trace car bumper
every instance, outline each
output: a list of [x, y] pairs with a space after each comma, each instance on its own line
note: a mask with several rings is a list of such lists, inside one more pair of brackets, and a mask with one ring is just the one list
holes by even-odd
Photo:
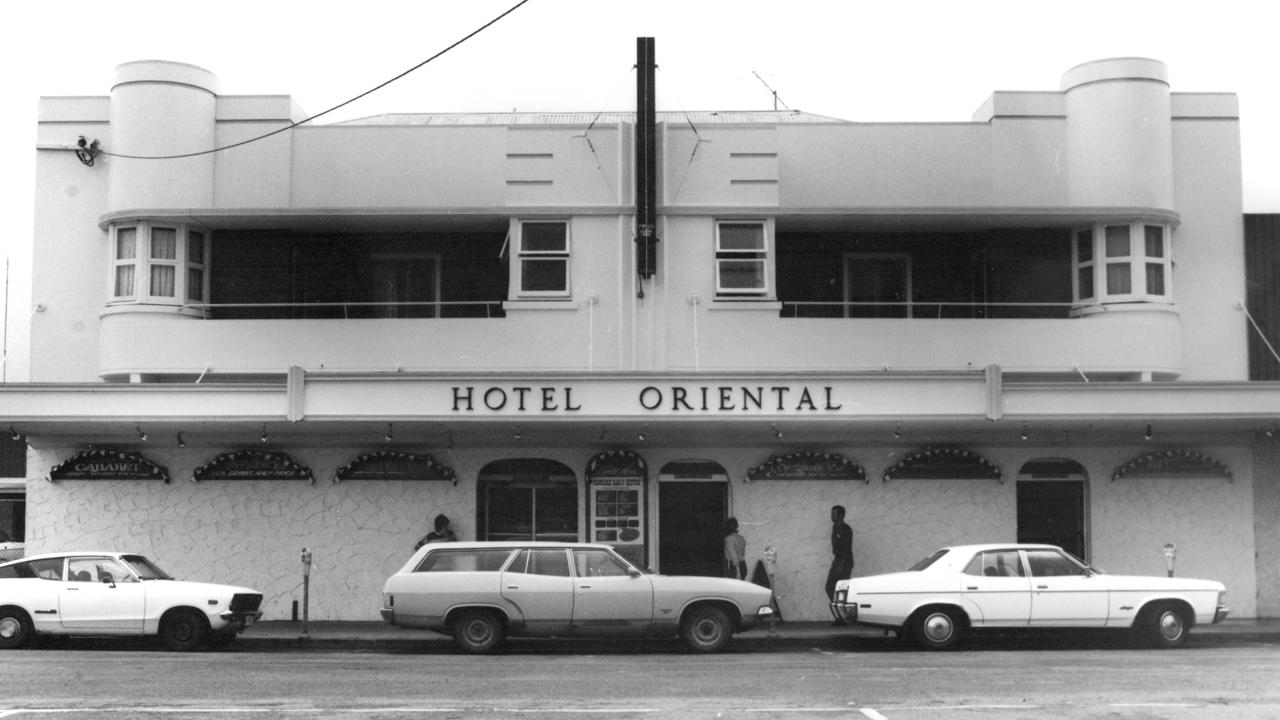
[[225, 623], [223, 627], [217, 630], [221, 632], [232, 632], [241, 633], [248, 627], [259, 621], [263, 614], [261, 611], [252, 611], [248, 612], [224, 612], [217, 616]]
[[1222, 606], [1218, 606], [1214, 615], [1212, 622], [1217, 623], [1227, 618], [1230, 612], [1229, 608]]
[[830, 603], [831, 612], [836, 619], [842, 622], [851, 624], [857, 622], [858, 610], [857, 605], [839, 601], [835, 601]]

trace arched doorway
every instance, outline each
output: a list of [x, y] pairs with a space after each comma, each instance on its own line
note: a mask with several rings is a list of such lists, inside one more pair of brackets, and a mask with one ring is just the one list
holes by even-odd
[[478, 473], [477, 488], [476, 538], [480, 540], [503, 541], [520, 541], [529, 540], [567, 542], [578, 541], [579, 518], [578, 481], [572, 470], [558, 461], [542, 459], [510, 459], [491, 462]]
[[1017, 479], [1017, 542], [1054, 544], [1083, 559], [1088, 560], [1086, 537], [1087, 505], [1087, 475], [1082, 465], [1074, 460], [1060, 458], [1043, 458], [1030, 461], [1022, 466]]
[[723, 553], [723, 524], [729, 514], [729, 485], [727, 472], [718, 463], [698, 460], [670, 462], [660, 470], [658, 492], [658, 572], [669, 575], [723, 576], [725, 572]]

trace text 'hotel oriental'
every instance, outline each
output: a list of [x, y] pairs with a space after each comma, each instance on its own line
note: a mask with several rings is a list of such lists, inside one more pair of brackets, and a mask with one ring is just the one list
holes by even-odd
[[723, 574], [722, 521], [738, 518], [753, 569], [770, 546], [778, 557], [772, 584], [786, 620], [825, 619], [831, 505], [847, 506], [858, 575], [901, 569], [945, 543], [1052, 541], [1107, 569], [1163, 575], [1165, 543], [1177, 545], [1176, 573], [1225, 581], [1233, 618], [1280, 614], [1280, 531], [1280, 445], [1268, 436], [1280, 415], [1280, 384], [1250, 381], [1237, 97], [1172, 92], [1163, 63], [1141, 58], [1102, 59], [1067, 70], [1057, 91], [996, 92], [967, 123], [855, 123], [793, 111], [654, 112], [651, 45], [642, 38], [636, 113], [392, 114], [315, 127], [287, 96], [222, 95], [211, 72], [160, 60], [123, 64], [107, 97], [44, 98], [40, 107], [31, 382], [0, 389], [0, 420], [27, 438], [26, 552], [97, 546], [147, 553], [175, 572], [263, 589], [266, 619], [285, 619], [300, 596], [299, 550], [314, 552], [311, 618], [377, 620], [380, 588], [442, 512], [462, 539], [597, 540], [664, 574]]

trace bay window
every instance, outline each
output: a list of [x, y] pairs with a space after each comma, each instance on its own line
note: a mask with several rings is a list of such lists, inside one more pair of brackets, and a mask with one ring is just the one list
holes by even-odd
[[1073, 236], [1074, 280], [1074, 300], [1077, 304], [1102, 305], [1113, 303], [1171, 303], [1171, 262], [1169, 248], [1170, 229], [1168, 225], [1139, 222], [1101, 223], [1076, 231]]
[[113, 226], [110, 231], [112, 259], [109, 282], [110, 304], [132, 303], [181, 305], [188, 302], [203, 303], [207, 298], [207, 272], [209, 244], [206, 233], [180, 224], [165, 224], [143, 221], [132, 224]]

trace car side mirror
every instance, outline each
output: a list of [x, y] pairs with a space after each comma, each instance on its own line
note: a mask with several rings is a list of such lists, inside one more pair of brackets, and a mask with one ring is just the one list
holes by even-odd
[[633, 567], [628, 569], [628, 575], [633, 578], [637, 578], [642, 577], [643, 573], [634, 567]]

